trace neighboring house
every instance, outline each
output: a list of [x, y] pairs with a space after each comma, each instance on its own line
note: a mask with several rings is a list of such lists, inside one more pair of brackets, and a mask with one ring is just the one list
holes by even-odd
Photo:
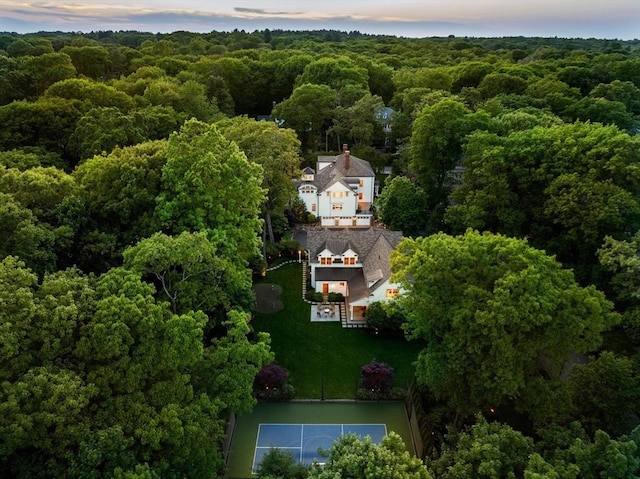
[[307, 232], [306, 242], [311, 278], [312, 287], [326, 295], [331, 292], [341, 293], [345, 296], [347, 313], [349, 320], [364, 320], [367, 307], [370, 303], [389, 300], [395, 298], [399, 292], [398, 284], [391, 283], [390, 255], [402, 239], [402, 232], [370, 228], [366, 230], [355, 230], [351, 229], [335, 230], [326, 229]]
[[378, 109], [375, 113], [375, 117], [378, 122], [381, 126], [385, 135], [386, 136], [390, 135], [392, 131], [391, 123], [394, 110], [389, 107], [385, 107]]
[[322, 226], [331, 227], [370, 227], [373, 217], [371, 209], [376, 189], [375, 174], [369, 162], [352, 155], [344, 144], [342, 154], [335, 156], [318, 156], [316, 170], [307, 167], [302, 172], [302, 176], [297, 182], [298, 193], [307, 210], [318, 218]]

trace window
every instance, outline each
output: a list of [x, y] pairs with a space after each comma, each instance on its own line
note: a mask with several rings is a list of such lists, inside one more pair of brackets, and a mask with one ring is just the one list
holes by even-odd
[[345, 257], [344, 260], [344, 264], [349, 265], [354, 265], [355, 263], [355, 258], [353, 257]]
[[332, 263], [332, 258], [330, 257], [322, 257], [320, 263], [323, 265], [331, 265]]
[[333, 191], [332, 193], [332, 197], [335, 198], [342, 198], [344, 192], [340, 191]]
[[343, 210], [343, 204], [333, 204], [332, 206], [332, 210], [337, 211]]
[[363, 193], [361, 192], [359, 193], [358, 194], [358, 199], [361, 200], [363, 199]]
[[395, 298], [398, 296], [399, 292], [397, 288], [390, 288], [386, 290], [386, 298]]
[[314, 202], [311, 206], [311, 211], [314, 212], [316, 211], [316, 205]]
[[363, 188], [362, 187], [364, 186], [364, 182], [363, 179], [360, 179], [359, 182], [359, 187]]

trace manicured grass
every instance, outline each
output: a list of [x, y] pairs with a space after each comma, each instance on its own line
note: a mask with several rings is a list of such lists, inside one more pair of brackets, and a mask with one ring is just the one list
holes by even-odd
[[310, 322], [310, 306], [302, 300], [301, 264], [288, 264], [270, 273], [259, 282], [274, 283], [284, 287], [281, 298], [284, 310], [271, 314], [254, 314], [252, 325], [256, 331], [270, 332], [272, 340], [271, 347], [276, 356], [276, 361], [290, 372], [290, 381], [296, 389], [296, 398], [321, 398], [324, 388], [324, 398], [355, 398], [361, 367], [374, 359], [386, 363], [394, 369], [394, 385], [407, 388], [413, 376], [415, 368], [413, 364], [422, 348], [422, 344], [416, 341], [410, 342], [401, 337], [388, 338], [375, 336], [370, 330], [343, 329], [339, 322], [323, 323]]

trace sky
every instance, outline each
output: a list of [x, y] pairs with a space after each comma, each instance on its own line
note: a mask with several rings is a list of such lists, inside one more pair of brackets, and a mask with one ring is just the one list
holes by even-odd
[[267, 29], [306, 30], [327, 29], [408, 37], [446, 36], [450, 35], [476, 37], [531, 36], [573, 38], [602, 38], [628, 40], [640, 38], [640, 0], [357, 0], [273, 0], [269, 2], [246, 0], [79, 0], [72, 1], [50, 0], [19, 1], [15, 0], [0, 0], [0, 31], [23, 33], [42, 31], [68, 31], [131, 30], [166, 33], [181, 30], [197, 32], [244, 30], [248, 32]]

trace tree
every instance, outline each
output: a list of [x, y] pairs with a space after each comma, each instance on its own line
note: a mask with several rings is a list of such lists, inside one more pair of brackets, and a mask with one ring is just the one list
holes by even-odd
[[[419, 356], [416, 373], [419, 382], [428, 386], [438, 399], [445, 400], [460, 413], [470, 413], [486, 407], [494, 407], [535, 391], [540, 402], [544, 402], [544, 391], [555, 386], [570, 351], [581, 353], [594, 350], [601, 342], [601, 333], [617, 321], [617, 315], [611, 313], [612, 305], [594, 287], [582, 288], [576, 284], [573, 274], [543, 252], [530, 247], [525, 241], [487, 233], [482, 234], [469, 230], [464, 235], [453, 237], [441, 233], [426, 238], [404, 239], [392, 255], [392, 271], [406, 292], [400, 300], [407, 318], [408, 332], [412, 337], [424, 339], [427, 345]], [[543, 377], [550, 377], [547, 382], [533, 381]]]
[[263, 179], [262, 186], [266, 191], [267, 196], [263, 210], [265, 234], [263, 238], [267, 236], [270, 242], [275, 244], [276, 240], [272, 225], [272, 217], [284, 217], [284, 211], [292, 198], [297, 195], [292, 179], [299, 177], [299, 155], [300, 143], [293, 130], [278, 127], [274, 122], [260, 122], [244, 117], [236, 117], [216, 123], [219, 130], [225, 138], [236, 143], [240, 149], [246, 154], [249, 161], [261, 165], [263, 169]]
[[619, 437], [629, 432], [637, 423], [637, 417], [640, 412], [638, 408], [640, 401], [640, 377], [635, 373], [632, 361], [624, 357], [618, 357], [613, 353], [605, 351], [597, 358], [584, 365], [575, 365], [572, 369], [569, 376], [569, 385], [573, 404], [576, 409], [575, 416], [590, 434], [600, 429], [615, 437]]
[[495, 97], [501, 94], [521, 94], [527, 89], [527, 81], [517, 75], [506, 73], [488, 73], [478, 85], [478, 89], [483, 98], [487, 99]]
[[272, 113], [275, 118], [283, 121], [283, 126], [295, 130], [302, 144], [303, 152], [315, 147], [320, 135], [328, 126], [328, 122], [333, 116], [338, 101], [336, 91], [325, 85], [303, 84], [295, 88], [295, 89], [289, 98], [276, 105]]
[[40, 274], [54, 270], [56, 257], [53, 251], [55, 235], [46, 225], [39, 222], [30, 210], [22, 205], [11, 195], [0, 192], [0, 220], [3, 226], [0, 235], [0, 258], [15, 255]]
[[296, 462], [293, 456], [290, 452], [282, 450], [278, 448], [271, 448], [263, 457], [258, 467], [258, 478], [263, 479], [306, 479], [308, 474], [308, 469], [302, 464]]
[[423, 189], [416, 185], [408, 178], [404, 176], [396, 176], [387, 180], [381, 194], [377, 199], [375, 207], [379, 210], [381, 221], [391, 229], [401, 231], [408, 236], [414, 236], [424, 229], [428, 219], [427, 206], [427, 198]]
[[[53, 98], [42, 98], [35, 102], [17, 101], [0, 107], [0, 123], [4, 126], [0, 133], [0, 143], [7, 149], [26, 147], [42, 147], [52, 153], [57, 153], [64, 157], [66, 156], [70, 136], [74, 132], [77, 120], [81, 117], [83, 105], [79, 100], [70, 100]], [[71, 170], [75, 164], [65, 164], [65, 169]]]
[[210, 122], [219, 119], [223, 116], [218, 109], [216, 105], [211, 103], [206, 95], [205, 88], [202, 84], [192, 80], [188, 80], [182, 83], [170, 77], [167, 77], [151, 81], [144, 91], [143, 98], [146, 104], [154, 106], [167, 106], [171, 107], [178, 112], [184, 112], [187, 118], [195, 118], [204, 122]]
[[616, 128], [593, 124], [578, 123], [535, 127], [529, 130], [515, 131], [503, 137], [488, 133], [479, 132], [469, 136], [466, 147], [462, 184], [451, 195], [454, 204], [447, 209], [446, 219], [458, 233], [469, 227], [496, 232], [518, 237], [528, 237], [534, 246], [558, 255], [559, 261], [581, 266], [577, 273], [582, 280], [590, 280], [591, 269], [595, 262], [595, 253], [606, 235], [624, 239], [637, 230], [640, 223], [640, 204], [637, 199], [640, 191], [640, 182], [635, 172], [640, 156], [640, 138], [632, 137]]
[[158, 286], [158, 297], [169, 301], [173, 314], [181, 314], [191, 311], [201, 310], [213, 316], [220, 311], [226, 311], [238, 305], [248, 309], [252, 302], [250, 271], [244, 267], [236, 265], [220, 254], [209, 240], [206, 232], [192, 233], [186, 231], [177, 236], [173, 237], [158, 232], [123, 251], [124, 267], [147, 277], [151, 277]]
[[529, 462], [529, 456], [534, 452], [534, 444], [532, 439], [506, 425], [498, 423], [489, 423], [479, 414], [475, 422], [468, 431], [448, 435], [446, 444], [442, 446], [442, 451], [434, 458], [428, 461], [428, 467], [433, 471], [435, 476], [443, 479], [464, 478], [523, 478]]
[[55, 167], [42, 167], [38, 166], [23, 171], [13, 168], [6, 169], [0, 166], [0, 191], [11, 194], [19, 203], [30, 210], [38, 219], [54, 223], [55, 219], [55, 213], [61, 203], [75, 191], [75, 183], [72, 176]]
[[[114, 149], [108, 156], [96, 156], [82, 163], [73, 174], [79, 189], [79, 195], [88, 214], [89, 224], [85, 225], [80, 232], [79, 245], [80, 255], [75, 260], [85, 271], [102, 271], [101, 265], [108, 267], [120, 262], [119, 256], [126, 245], [131, 245], [143, 238], [148, 237], [161, 228], [155, 215], [156, 197], [160, 194], [162, 169], [167, 160], [166, 151], [167, 145], [166, 141], [145, 142], [135, 146]], [[110, 239], [108, 243], [102, 242], [106, 234]]]
[[76, 270], [69, 270], [45, 277], [39, 287], [36, 277], [13, 258], [6, 258], [0, 265], [0, 294], [4, 306], [0, 314], [0, 339], [3, 343], [0, 400], [0, 434], [3, 440], [0, 450], [0, 475], [8, 477], [103, 477], [138, 470], [137, 465], [145, 464], [150, 477], [216, 477], [222, 465], [220, 445], [224, 435], [224, 420], [230, 411], [249, 411], [255, 401], [252, 395], [253, 378], [262, 365], [272, 361], [266, 336], [258, 335], [255, 342], [248, 342], [247, 314], [230, 311], [223, 333], [211, 342], [204, 340], [205, 315], [199, 311], [174, 316], [166, 302], [154, 299], [154, 287], [141, 281], [136, 273], [117, 268], [97, 279], [83, 276]]
[[576, 120], [596, 122], [606, 125], [615, 125], [622, 130], [630, 130], [634, 124], [633, 116], [627, 110], [625, 104], [618, 101], [613, 101], [600, 97], [585, 97], [571, 106], [567, 112], [572, 119]]
[[299, 87], [305, 84], [325, 85], [339, 92], [340, 90], [349, 85], [358, 86], [368, 92], [368, 74], [366, 69], [359, 66], [346, 56], [342, 56], [337, 58], [324, 57], [313, 61], [306, 65], [301, 75], [296, 81], [296, 86]]
[[366, 479], [382, 478], [389, 479], [430, 479], [432, 476], [420, 459], [411, 456], [407, 450], [400, 436], [395, 432], [391, 432], [378, 444], [374, 444], [369, 437], [362, 439], [352, 433], [340, 437], [327, 452], [327, 458], [325, 464], [321, 466], [317, 464], [313, 465], [308, 476], [311, 479], [334, 479], [339, 478]]
[[419, 186], [423, 188], [427, 196], [428, 207], [431, 211], [439, 205], [445, 204], [451, 188], [450, 179], [450, 172], [461, 162], [463, 142], [466, 136], [482, 124], [481, 118], [466, 107], [460, 102], [452, 98], [445, 98], [435, 104], [424, 107], [414, 122], [410, 145], [410, 159], [409, 168], [414, 175]]
[[25, 83], [22, 87], [28, 99], [34, 99], [43, 94], [48, 87], [59, 81], [75, 77], [76, 71], [69, 56], [63, 53], [47, 53], [39, 56], [24, 56], [19, 58], [18, 62], [19, 66], [19, 70]]
[[117, 147], [125, 147], [146, 141], [142, 128], [145, 125], [132, 115], [123, 114], [118, 108], [112, 107], [92, 108], [79, 119], [70, 140], [71, 147], [79, 160], [83, 160], [99, 154], [107, 154]]
[[340, 106], [336, 109], [333, 127], [328, 131], [337, 135], [339, 145], [348, 142], [358, 149], [371, 143], [377, 131], [382, 129], [375, 117], [376, 112], [385, 107], [381, 98], [367, 93], [347, 108]]
[[229, 143], [215, 127], [192, 120], [184, 124], [180, 131], [170, 137], [167, 149], [167, 162], [162, 171], [162, 190], [157, 200], [156, 214], [166, 231], [176, 234], [186, 231], [206, 231], [210, 240], [220, 253], [243, 263], [258, 253], [259, 240], [257, 234], [261, 229], [260, 213], [265, 193], [261, 186], [263, 170], [260, 165], [250, 162], [234, 143]]
[[574, 422], [567, 427], [552, 426], [539, 431], [541, 439], [536, 445], [538, 453], [543, 459], [529, 465], [533, 472], [539, 472], [541, 467], [552, 470], [550, 477], [596, 479], [604, 477], [613, 479], [634, 478], [640, 474], [640, 460], [638, 444], [640, 437], [640, 428], [636, 427], [628, 436], [623, 436], [618, 439], [613, 439], [606, 433], [600, 430], [596, 431], [593, 438], [589, 437], [578, 422]]
[[118, 90], [112, 86], [85, 79], [77, 78], [72, 78], [59, 81], [50, 86], [44, 93], [44, 97], [57, 97], [72, 100], [86, 101], [91, 105], [95, 107], [114, 107], [124, 111], [128, 111], [134, 107], [134, 100], [124, 92]]
[[374, 302], [369, 305], [366, 311], [366, 317], [367, 325], [377, 331], [395, 333], [402, 332], [402, 327], [405, 321], [405, 317], [396, 301], [392, 301], [390, 302]]
[[98, 80], [103, 79], [110, 70], [111, 63], [109, 55], [109, 50], [103, 46], [91, 45], [85, 46], [65, 46], [60, 52], [69, 56], [78, 74]]
[[615, 80], [608, 84], [598, 84], [589, 94], [590, 97], [601, 98], [606, 98], [607, 100], [619, 102], [625, 105], [628, 112], [634, 115], [640, 115], [640, 89], [630, 81], [625, 81]]
[[635, 344], [640, 344], [640, 231], [627, 241], [619, 241], [609, 236], [605, 237], [603, 244], [597, 253], [600, 263], [608, 271], [613, 274], [610, 284], [617, 296], [617, 306], [622, 312], [622, 326], [628, 338]]

